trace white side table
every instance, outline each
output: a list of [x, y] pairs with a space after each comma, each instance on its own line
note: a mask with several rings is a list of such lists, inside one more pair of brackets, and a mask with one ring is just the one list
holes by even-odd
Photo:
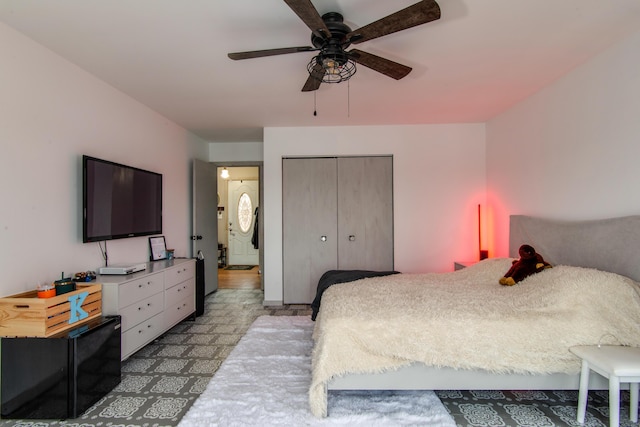
[[630, 383], [630, 419], [636, 423], [638, 419], [638, 394], [640, 378], [640, 348], [623, 346], [601, 345], [603, 346], [575, 346], [570, 348], [571, 352], [582, 359], [582, 365], [579, 389], [577, 419], [578, 423], [584, 423], [586, 409], [590, 369], [609, 379], [609, 399], [610, 427], [619, 427], [620, 393], [620, 383]]

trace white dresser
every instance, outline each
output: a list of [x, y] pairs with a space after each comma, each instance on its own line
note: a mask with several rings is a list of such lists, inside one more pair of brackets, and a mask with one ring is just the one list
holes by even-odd
[[195, 314], [195, 259], [174, 259], [147, 263], [146, 271], [125, 275], [99, 275], [95, 281], [102, 284], [102, 315], [120, 315], [122, 328], [121, 360], [124, 360], [186, 318]]

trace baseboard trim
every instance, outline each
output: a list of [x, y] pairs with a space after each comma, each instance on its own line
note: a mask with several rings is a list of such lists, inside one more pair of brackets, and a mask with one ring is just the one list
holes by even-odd
[[263, 306], [283, 306], [283, 302], [282, 300], [278, 301], [273, 301], [263, 300]]

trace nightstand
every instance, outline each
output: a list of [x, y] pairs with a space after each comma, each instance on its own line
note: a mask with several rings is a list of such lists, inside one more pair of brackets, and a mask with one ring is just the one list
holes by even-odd
[[466, 268], [478, 262], [476, 261], [454, 261], [454, 270], [457, 271]]

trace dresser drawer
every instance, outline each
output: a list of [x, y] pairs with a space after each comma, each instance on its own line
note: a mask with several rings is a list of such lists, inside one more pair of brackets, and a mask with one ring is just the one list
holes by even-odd
[[172, 327], [187, 317], [191, 314], [195, 312], [195, 294], [193, 293], [180, 301], [167, 307], [164, 312], [165, 318], [165, 328], [168, 329]]
[[178, 301], [183, 299], [188, 295], [194, 295], [195, 283], [194, 279], [189, 279], [178, 284], [170, 288], [165, 291], [165, 305], [169, 306]]
[[120, 285], [118, 299], [119, 297], [119, 307], [125, 307], [135, 302], [143, 300], [163, 290], [164, 290], [164, 277], [162, 273], [149, 275], [142, 278], [131, 281]]
[[165, 331], [164, 322], [164, 315], [161, 313], [137, 325], [122, 333], [121, 348], [121, 357], [123, 361], [136, 351], [140, 349]]
[[165, 271], [165, 288], [168, 289], [179, 283], [180, 283], [195, 276], [195, 262], [191, 261], [169, 269]]
[[160, 292], [152, 296], [141, 301], [136, 302], [120, 310], [122, 330], [123, 332], [134, 326], [146, 320], [163, 311], [164, 307], [164, 293]]

